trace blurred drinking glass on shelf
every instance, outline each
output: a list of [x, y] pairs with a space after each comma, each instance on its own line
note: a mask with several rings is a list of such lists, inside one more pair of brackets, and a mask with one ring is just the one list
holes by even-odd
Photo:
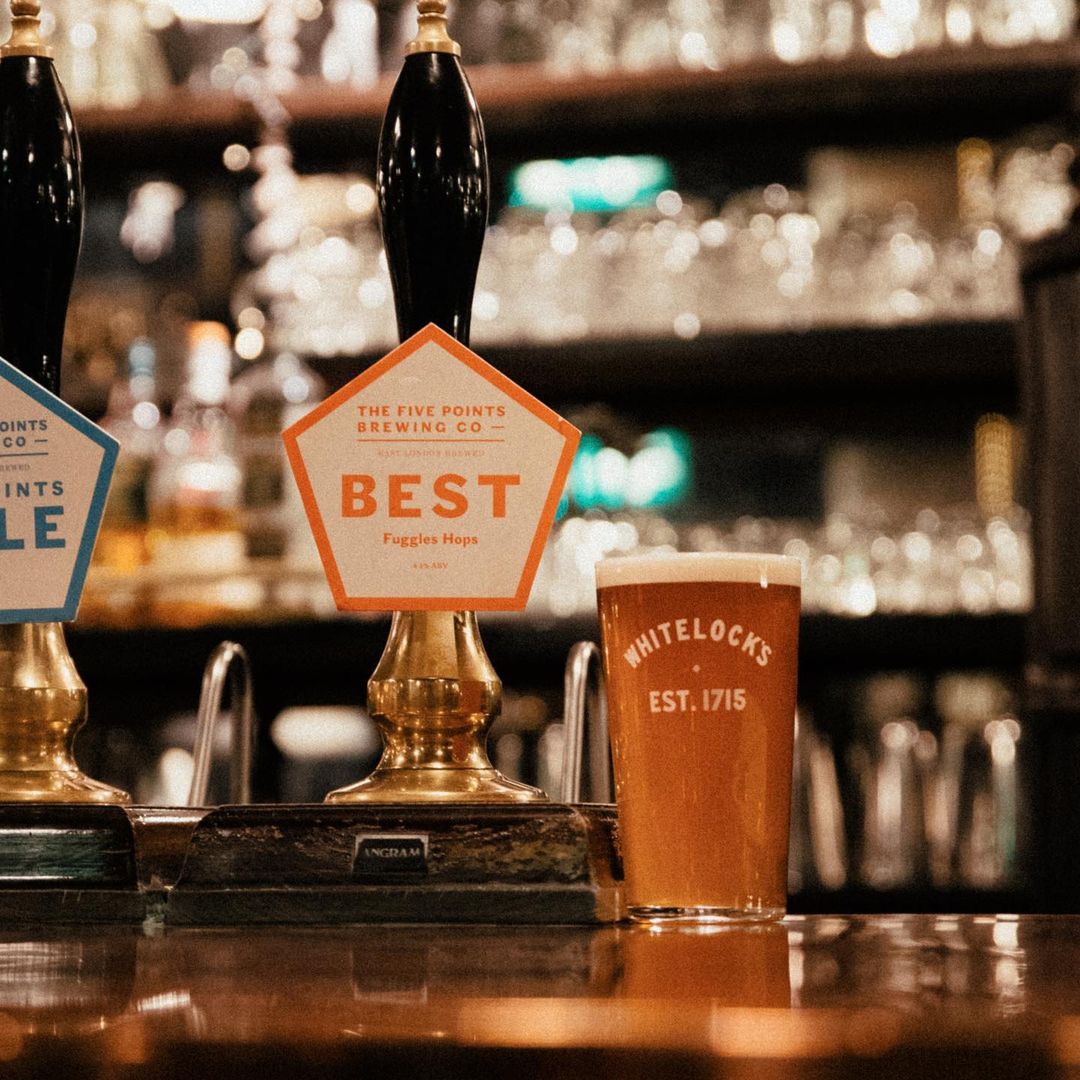
[[[501, 18], [496, 48], [489, 58], [495, 62], [508, 63], [534, 62], [542, 59], [547, 20], [543, 12], [543, 5], [539, 5], [532, 0], [497, 0]], [[496, 5], [490, 0], [480, 0], [479, 8], [489, 10]]]
[[[1018, 310], [1017, 242], [1064, 223], [1075, 201], [1066, 173], [1073, 151], [1065, 144], [1008, 151], [995, 171], [993, 149], [981, 140], [966, 140], [956, 153], [955, 189], [945, 154], [942, 177], [918, 190], [920, 205], [871, 190], [878, 174], [826, 151], [815, 157], [807, 193], [777, 183], [733, 195], [720, 207], [672, 187], [672, 169], [662, 158], [621, 156], [526, 163], [511, 176], [510, 204], [488, 230], [473, 309], [473, 341], [478, 345], [633, 338], [686, 339], [729, 332], [1013, 318]], [[353, 357], [378, 352], [397, 341], [388, 279], [375, 218], [372, 182], [360, 176], [297, 176], [285, 145], [260, 146], [252, 159], [261, 174], [252, 196], [261, 216], [247, 242], [258, 268], [239, 289], [266, 308], [268, 341], [298, 355]], [[940, 195], [955, 213], [934, 204]]]
[[144, 5], [132, 0], [57, 0], [47, 12], [43, 24], [47, 42], [54, 50], [56, 63], [72, 104], [78, 106], [131, 107], [146, 99], [165, 96], [172, 83], [168, 66], [161, 44], [145, 20]]
[[230, 334], [221, 323], [194, 323], [190, 328], [186, 380], [161, 443], [150, 486], [149, 547], [153, 566], [176, 579], [171, 586], [163, 583], [152, 598], [155, 617], [169, 624], [200, 622], [219, 611], [227, 611], [241, 586], [228, 580], [199, 585], [184, 578], [209, 571], [224, 575], [242, 570], [246, 549], [241, 523], [242, 473], [236, 458], [235, 429], [226, 411], [232, 361]]
[[592, 567], [602, 557], [626, 554], [646, 555], [684, 551], [751, 551], [782, 553], [798, 557], [804, 567], [803, 610], [855, 617], [876, 614], [924, 614], [1016, 612], [1028, 611], [1031, 601], [1031, 558], [1027, 514], [1014, 507], [1009, 517], [994, 517], [980, 523], [965, 507], [939, 513], [928, 509], [919, 513], [914, 521], [891, 526], [884, 519], [865, 524], [834, 513], [823, 524], [744, 517], [729, 525], [705, 522], [674, 525], [659, 513], [625, 510], [608, 514], [596, 509], [566, 518], [556, 526], [541, 565], [529, 604], [530, 610], [563, 617], [591, 613], [594, 603], [590, 591]]
[[1008, 318], [1018, 305], [1014, 247], [994, 222], [935, 236], [921, 223], [912, 204], [898, 203], [889, 217], [876, 219], [861, 213], [844, 218], [827, 234], [800, 194], [777, 184], [730, 199], [719, 213], [672, 190], [661, 192], [652, 207], [636, 207], [609, 215], [509, 209], [490, 232], [481, 267], [474, 313], [476, 342], [572, 340], [591, 337], [693, 338], [704, 332], [822, 325], [891, 324], [939, 319]]
[[354, 175], [299, 177], [293, 172], [286, 148], [260, 147], [258, 152], [281, 150], [281, 163], [266, 164], [254, 198], [263, 216], [249, 237], [249, 250], [259, 266], [240, 283], [233, 300], [236, 308], [258, 307], [266, 312], [265, 336], [269, 347], [301, 356], [357, 356], [384, 348], [397, 341], [390, 282], [377, 224], [374, 220], [375, 193], [370, 181]]
[[1003, 888], [1015, 882], [1020, 871], [1021, 834], [1020, 811], [1023, 804], [1017, 753], [1023, 729], [1011, 709], [1009, 691], [998, 677], [984, 674], [944, 676], [936, 686], [936, 704], [942, 723], [942, 754], [936, 777], [936, 816], [931, 821], [930, 843], [936, 882], [978, 888]]
[[869, 0], [864, 9], [863, 20], [865, 44], [872, 53], [887, 58], [894, 58], [917, 49], [930, 49], [941, 45], [945, 34], [945, 12], [942, 0]]
[[833, 59], [843, 57], [853, 50], [856, 30], [856, 6], [853, 0], [828, 0], [825, 4], [825, 31], [821, 51], [824, 58]]
[[816, 729], [806, 709], [801, 706], [796, 717], [792, 788], [791, 842], [789, 851], [788, 878], [789, 893], [809, 889], [836, 890], [847, 883], [847, 838], [835, 759], [831, 745]]
[[128, 208], [120, 229], [120, 240], [140, 263], [151, 263], [172, 250], [175, 237], [175, 219], [177, 211], [185, 204], [186, 197], [182, 189], [171, 182], [158, 180], [143, 183], [134, 188], [129, 195]]
[[[615, 67], [617, 60], [617, 33], [620, 17], [625, 17], [625, 10], [619, 0], [579, 0], [573, 3], [550, 3], [545, 10], [546, 36], [544, 47], [546, 61], [553, 70], [562, 74], [602, 74]], [[646, 4], [653, 6], [656, 0], [645, 0]]]
[[57, 69], [61, 76], [71, 103], [76, 106], [89, 106], [99, 104], [99, 88], [101, 76], [98, 47], [102, 18], [102, 6], [98, 0], [87, 0], [86, 4], [75, 0], [67, 0], [57, 4], [50, 20], [52, 31], [47, 40], [52, 44]]
[[[848, 812], [849, 840], [846, 853], [854, 880], [877, 890], [947, 889], [1002, 890], [1018, 886], [1022, 873], [1024, 789], [1019, 763], [1022, 729], [1010, 706], [1011, 695], [1002, 678], [984, 673], [948, 673], [938, 677], [929, 696], [926, 681], [914, 675], [896, 672], [869, 676], [850, 696], [856, 707], [853, 730], [844, 747], [846, 786], [842, 804]], [[812, 801], [793, 816], [793, 854], [808, 871], [799, 883], [803, 889], [827, 890], [838, 886], [818, 877], [806, 849], [814, 809]], [[804, 751], [797, 759], [795, 791], [812, 783], [812, 766]]]
[[116, 380], [110, 393], [107, 411], [99, 424], [118, 440], [121, 448], [94, 556], [96, 562], [120, 570], [134, 570], [150, 561], [146, 535], [150, 476], [159, 451], [163, 425], [156, 381], [156, 350], [148, 339], [140, 337], [133, 342], [128, 351], [126, 377]]
[[1005, 157], [1000, 169], [995, 195], [995, 217], [1021, 241], [1033, 240], [1063, 227], [1077, 203], [1077, 192], [1069, 177], [1069, 169], [1075, 157], [1074, 147], [1060, 141], [1049, 148], [1019, 147]]
[[98, 74], [95, 103], [107, 107], [131, 107], [143, 100], [164, 97], [172, 85], [167, 63], [159, 42], [143, 20], [143, 5], [131, 0], [109, 0], [101, 10], [97, 47], [98, 59]]
[[887, 60], [915, 51], [978, 44], [1003, 47], [1066, 39], [1072, 31], [1076, 11], [1075, 0], [793, 0], [734, 0], [721, 6], [700, 0], [631, 0], [612, 15], [610, 0], [572, 5], [557, 0], [545, 6], [553, 27], [546, 42], [546, 62], [559, 73], [608, 71], [614, 64], [627, 71], [681, 67], [717, 69], [768, 55], [788, 64], [842, 57], [864, 50]]
[[722, 67], [728, 63], [748, 63], [767, 55], [771, 52], [770, 32], [770, 6], [760, 0], [729, 0], [723, 7], [723, 23], [724, 35], [718, 59]]
[[[690, 70], [706, 69], [717, 70], [729, 58], [726, 51], [729, 36], [725, 31], [725, 10], [707, 0], [643, 0], [632, 5], [622, 14], [618, 28], [617, 56], [620, 68], [633, 71], [652, 68], [681, 66]], [[762, 49], [764, 32], [760, 26], [755, 43], [748, 43], [747, 57]]]
[[672, 0], [668, 7], [674, 24], [673, 31], [675, 57], [681, 66], [691, 70], [700, 69], [716, 70], [725, 62], [725, 32], [723, 7], [708, 0]]
[[[450, 6], [450, 32], [453, 39], [461, 44], [463, 54], [474, 64], [502, 64], [533, 63], [543, 59], [548, 28], [552, 22], [566, 19], [565, 4], [553, 3], [539, 4], [531, 0], [473, 0]], [[401, 51], [387, 57], [389, 67], [396, 68]]]
[[818, 0], [770, 0], [771, 23], [770, 32], [771, 50], [778, 59], [788, 63], [797, 63], [814, 59], [822, 55], [827, 34], [825, 5]]
[[630, 71], [675, 66], [677, 57], [677, 33], [675, 25], [669, 14], [669, 4], [664, 0], [637, 0], [626, 15], [622, 27], [617, 51], [619, 66]]
[[378, 25], [376, 9], [370, 0], [332, 0], [331, 8], [332, 27], [322, 44], [320, 59], [321, 75], [330, 83], [346, 83], [357, 88], [366, 88], [377, 82], [379, 74]]
[[[461, 0], [452, 10], [452, 32], [476, 64], [542, 64], [558, 76], [601, 75], [615, 71], [714, 70], [767, 58], [790, 64], [842, 58], [865, 51], [888, 60], [918, 50], [981, 44], [999, 48], [1068, 39], [1076, 18], [1076, 0], [728, 0], [723, 5], [707, 0]], [[375, 83], [381, 71], [396, 66], [403, 46], [416, 32], [414, 5], [379, 4], [368, 0], [59, 0], [43, 12], [43, 26], [74, 105], [129, 108], [144, 100], [165, 97], [177, 80], [196, 90], [235, 90], [245, 96], [286, 92], [308, 77], [364, 89]], [[261, 49], [267, 62], [257, 73], [255, 61]]]
[[1076, 17], [1076, 5], [1070, 0], [984, 0], [976, 6], [974, 21], [977, 35], [989, 45], [1007, 47], [1039, 41], [1059, 40], [1072, 32]]
[[859, 791], [862, 819], [859, 870], [862, 881], [874, 888], [897, 888], [925, 882], [928, 856], [925, 825], [925, 763], [935, 747], [933, 735], [920, 729], [916, 719], [920, 705], [918, 683], [906, 675], [877, 676], [865, 685], [861, 732], [849, 749], [849, 763]]

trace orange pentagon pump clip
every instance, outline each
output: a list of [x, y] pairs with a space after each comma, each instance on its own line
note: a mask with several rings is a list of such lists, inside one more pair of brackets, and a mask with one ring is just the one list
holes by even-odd
[[433, 323], [411, 337], [284, 432], [283, 439], [338, 610], [511, 610], [524, 609], [580, 437], [574, 427]]

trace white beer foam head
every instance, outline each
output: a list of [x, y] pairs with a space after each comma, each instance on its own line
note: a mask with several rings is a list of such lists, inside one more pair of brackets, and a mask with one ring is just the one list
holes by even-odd
[[787, 585], [801, 587], [802, 565], [799, 559], [791, 556], [753, 553], [707, 552], [703, 553], [673, 553], [665, 555], [616, 557], [602, 560], [596, 564], [597, 588], [625, 585], [713, 582], [751, 583], [767, 587], [771, 585]]

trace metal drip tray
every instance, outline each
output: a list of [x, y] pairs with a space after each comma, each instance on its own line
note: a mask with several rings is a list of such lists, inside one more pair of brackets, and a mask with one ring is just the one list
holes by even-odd
[[90, 806], [0, 806], [0, 920], [60, 923], [143, 923], [168, 925], [323, 924], [410, 922], [559, 923], [592, 924], [615, 921], [620, 917], [621, 869], [616, 848], [614, 807], [597, 805], [417, 805], [328, 806], [320, 804], [231, 806], [208, 810]]

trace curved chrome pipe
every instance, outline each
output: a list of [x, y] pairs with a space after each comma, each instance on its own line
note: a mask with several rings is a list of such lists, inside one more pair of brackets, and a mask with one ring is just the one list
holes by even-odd
[[233, 642], [222, 642], [212, 653], [204, 673], [197, 719], [194, 753], [194, 768], [187, 806], [204, 806], [207, 798], [214, 735], [220, 715], [226, 679], [230, 684], [231, 728], [230, 801], [234, 804], [251, 802], [251, 776], [255, 737], [252, 682], [249, 657], [241, 645]]
[[586, 738], [586, 710], [589, 675], [595, 660], [596, 682], [595, 708], [592, 712], [593, 722], [588, 733], [589, 763], [589, 794], [594, 802], [599, 796], [611, 802], [611, 777], [605, 684], [600, 650], [594, 642], [583, 641], [575, 644], [569, 652], [566, 668], [564, 690], [564, 744], [560, 799], [564, 804], [581, 802], [582, 763]]

